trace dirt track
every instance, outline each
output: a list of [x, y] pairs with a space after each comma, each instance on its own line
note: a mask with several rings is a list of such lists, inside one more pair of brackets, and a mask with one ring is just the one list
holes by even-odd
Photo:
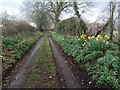
[[60, 81], [64, 81], [61, 83], [64, 84], [64, 87], [69, 88], [81, 88], [76, 78], [72, 72], [70, 68], [67, 64], [67, 62], [65, 62], [65, 60], [64, 56], [60, 53], [59, 49], [56, 48], [55, 45], [51, 39], [52, 38], [49, 38], [51, 46], [54, 56], [55, 62], [57, 67], [58, 73], [59, 73], [62, 80]]
[[[37, 53], [39, 48], [43, 41], [43, 37], [39, 40], [38, 40], [37, 44], [31, 49], [29, 53], [25, 55], [23, 59], [19, 62], [13, 70], [11, 74], [10, 75], [10, 79], [9, 83], [11, 83], [6, 86], [6, 87], [11, 88], [23, 88], [25, 84], [28, 79], [28, 78], [31, 73], [31, 67], [34, 62], [34, 59]], [[80, 88], [80, 86], [76, 78], [72, 72], [70, 68], [67, 64], [67, 62], [65, 62], [65, 58], [64, 57], [57, 47], [55, 47], [55, 45], [51, 39], [49, 37], [49, 39], [53, 53], [53, 57], [54, 57], [57, 70], [58, 80], [60, 80], [61, 84], [60, 87], [73, 88]]]
[[31, 71], [31, 67], [34, 61], [34, 59], [41, 44], [43, 40], [43, 36], [40, 40], [39, 39], [35, 46], [31, 49], [29, 53], [24, 56], [24, 57], [18, 65], [15, 66], [17, 67], [15, 67], [10, 75], [10, 83], [9, 81], [10, 84], [6, 87], [11, 88], [20, 88], [24, 87], [24, 85]]

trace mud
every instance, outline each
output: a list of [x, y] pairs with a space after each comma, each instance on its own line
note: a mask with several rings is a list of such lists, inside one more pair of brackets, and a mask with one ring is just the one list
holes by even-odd
[[55, 45], [55, 43], [51, 40], [53, 39], [49, 38], [50, 42], [54, 57], [57, 69], [59, 77], [61, 81], [62, 86], [64, 87], [62, 88], [81, 88], [76, 78], [72, 72], [70, 68], [67, 64], [67, 62], [66, 62], [64, 57], [59, 50]]

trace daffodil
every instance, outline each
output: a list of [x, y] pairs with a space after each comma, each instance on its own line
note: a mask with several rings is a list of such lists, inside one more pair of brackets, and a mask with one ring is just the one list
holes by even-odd
[[99, 40], [96, 36], [96, 40], [98, 41]]
[[99, 34], [96, 38], [97, 38], [99, 39], [103, 37], [100, 35]]
[[83, 34], [79, 37], [84, 38], [87, 36], [84, 34]]
[[96, 36], [99, 37], [101, 37], [101, 35]]
[[108, 39], [111, 38], [107, 35], [103, 36]]
[[84, 36], [81, 38], [86, 38]]
[[91, 36], [88, 36], [88, 39], [91, 39]]
[[106, 41], [106, 44], [108, 44], [108, 41]]
[[91, 39], [95, 38], [96, 37], [92, 36]]
[[85, 44], [82, 44], [82, 46], [85, 46]]

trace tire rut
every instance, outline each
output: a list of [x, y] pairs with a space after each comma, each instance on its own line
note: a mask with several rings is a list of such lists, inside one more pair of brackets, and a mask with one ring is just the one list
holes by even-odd
[[57, 69], [59, 74], [61, 74], [60, 77], [60, 78], [64, 78], [62, 79], [65, 81], [61, 82], [65, 84], [64, 87], [71, 88], [81, 88], [76, 78], [72, 72], [70, 68], [67, 64], [67, 62], [65, 62], [65, 58], [64, 57], [61, 53], [57, 48], [51, 38], [49, 36], [49, 39], [53, 53], [56, 65]]

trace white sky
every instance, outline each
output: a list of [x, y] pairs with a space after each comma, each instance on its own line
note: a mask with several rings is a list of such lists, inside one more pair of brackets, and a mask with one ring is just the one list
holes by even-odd
[[18, 18], [22, 18], [22, 11], [21, 7], [23, 6], [23, 0], [0, 0], [0, 6], [1, 10], [0, 8], [0, 14], [5, 11], [10, 15], [16, 16]]
[[[106, 2], [93, 2], [93, 4], [94, 6], [89, 8], [91, 12], [83, 14], [82, 13], [82, 18], [86, 20], [91, 22], [92, 23], [96, 21], [98, 16], [100, 15], [108, 3]], [[64, 19], [70, 17], [74, 15], [74, 13], [69, 13], [67, 14], [63, 12], [60, 18], [60, 19]]]
[[[23, 14], [22, 13], [21, 8], [23, 5], [23, 0], [0, 0], [0, 8], [3, 8], [1, 9], [0, 9], [0, 13], [4, 12], [2, 11], [8, 11], [6, 12], [10, 15], [13, 15], [17, 17], [18, 18], [22, 19], [23, 18]], [[89, 14], [91, 15], [85, 14], [83, 14], [83, 18], [90, 21], [90, 22], [94, 22], [97, 18], [101, 12], [105, 7], [107, 3], [103, 2], [94, 2], [94, 7], [93, 7], [89, 9], [93, 12]], [[67, 13], [62, 13], [60, 17], [60, 19], [65, 19], [69, 17], [73, 16], [73, 13], [69, 14], [71, 13], [65, 14]], [[96, 0], [92, 0], [94, 1]]]

